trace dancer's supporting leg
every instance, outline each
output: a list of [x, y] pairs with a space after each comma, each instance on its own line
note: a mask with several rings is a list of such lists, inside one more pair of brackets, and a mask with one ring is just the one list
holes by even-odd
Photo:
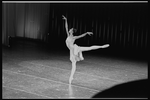
[[70, 85], [73, 79], [73, 76], [75, 72], [76, 68], [76, 61], [72, 61], [72, 67], [71, 74], [69, 79], [69, 83]]

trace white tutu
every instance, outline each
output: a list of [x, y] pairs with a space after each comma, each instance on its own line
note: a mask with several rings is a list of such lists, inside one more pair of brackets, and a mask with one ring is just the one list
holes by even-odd
[[73, 49], [74, 47], [73, 54], [70, 54], [70, 60], [73, 61], [79, 61], [84, 59], [80, 58], [79, 52], [81, 52], [80, 49], [80, 47], [78, 45], [74, 44], [74, 45]]
[[74, 55], [78, 56], [78, 55], [80, 51], [80, 47], [78, 45], [74, 44]]

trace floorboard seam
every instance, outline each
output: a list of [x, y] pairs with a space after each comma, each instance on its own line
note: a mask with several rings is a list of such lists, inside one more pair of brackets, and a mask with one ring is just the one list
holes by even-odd
[[[17, 74], [18, 74], [31, 77], [38, 78], [48, 81], [52, 81], [55, 82], [67, 85], [70, 85], [63, 82], [51, 80], [44, 78], [39, 77], [31, 75], [23, 74], [16, 72], [8, 70], [3, 69], [3, 71], [10, 72]], [[73, 86], [86, 89], [97, 92], [101, 91], [100, 90], [92, 89], [84, 87], [71, 84]]]
[[[105, 77], [101, 77], [97, 75], [91, 75], [91, 74], [88, 76], [92, 76], [97, 78], [106, 79], [113, 81], [120, 82], [124, 82], [122, 81], [115, 80]], [[30, 62], [29, 63], [36, 65], [42, 66], [49, 67], [48, 65], [37, 64]], [[60, 68], [50, 67], [52, 68], [57, 69], [68, 71], [72, 71], [70, 70]], [[78, 73], [86, 75], [86, 73], [78, 72], [77, 71], [74, 73]], [[87, 73], [87, 75], [88, 75], [88, 74]]]
[[14, 88], [5, 86], [3, 84], [3, 87], [9, 88], [15, 90], [21, 91], [32, 94], [39, 96], [45, 97], [47, 98], [51, 98], [53, 97], [48, 97], [48, 96], [37, 94], [32, 92], [28, 92], [24, 90]]

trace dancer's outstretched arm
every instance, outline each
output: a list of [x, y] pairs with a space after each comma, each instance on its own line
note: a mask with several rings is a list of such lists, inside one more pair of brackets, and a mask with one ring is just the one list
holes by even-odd
[[74, 36], [75, 39], [78, 39], [87, 35], [87, 34], [90, 35], [94, 33], [91, 32], [87, 32], [83, 34], [78, 36]]
[[62, 16], [65, 21], [65, 26], [67, 34], [67, 36], [69, 36], [68, 27], [67, 19], [63, 14]]

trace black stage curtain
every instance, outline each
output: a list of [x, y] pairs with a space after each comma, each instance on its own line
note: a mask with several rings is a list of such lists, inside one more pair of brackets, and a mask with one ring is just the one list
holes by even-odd
[[9, 38], [12, 37], [21, 37], [25, 38], [40, 39], [45, 39], [46, 34], [49, 32], [49, 4], [44, 4], [22, 3], [2, 3], [2, 44], [9, 45]]
[[77, 41], [79, 45], [90, 45], [97, 44], [99, 45], [107, 43], [111, 44], [112, 47], [115, 46], [126, 48], [146, 49], [148, 45], [148, 4], [144, 3], [142, 4], [138, 3], [134, 3], [128, 4], [129, 3], [124, 4], [124, 3], [120, 4], [116, 4], [114, 3], [110, 4], [104, 3], [106, 4], [100, 3], [95, 4], [93, 3], [86, 4], [82, 3], [78, 4], [74, 3], [70, 4], [66, 4], [51, 4], [50, 9], [50, 29], [51, 35], [59, 38], [64, 40], [66, 37], [65, 28], [64, 23], [61, 16], [64, 15], [68, 18], [69, 28], [73, 27], [77, 29], [77, 33], [74, 35], [78, 35], [88, 31], [91, 31], [95, 34], [91, 37], [87, 36]]
[[66, 37], [64, 22], [62, 19], [62, 15], [64, 15], [68, 18], [69, 28], [73, 27], [77, 29], [77, 33], [74, 35], [78, 35], [88, 31], [91, 31], [95, 34], [91, 37], [87, 36], [76, 41], [78, 45], [88, 46], [96, 44], [96, 45], [100, 45], [108, 43], [113, 47], [125, 48], [146, 49], [148, 46], [148, 3], [139, 4], [141, 3], [133, 3], [129, 4], [125, 3], [119, 4], [111, 3], [113, 4], [93, 3], [86, 3], [88, 4], [81, 3], [75, 4], [77, 3], [60, 3], [62, 4], [54, 3], [45, 3], [41, 4], [27, 3], [2, 3], [2, 44], [9, 44], [9, 37], [23, 37], [37, 39], [41, 39], [50, 43], [51, 42], [56, 41], [60, 45], [65, 41]]

